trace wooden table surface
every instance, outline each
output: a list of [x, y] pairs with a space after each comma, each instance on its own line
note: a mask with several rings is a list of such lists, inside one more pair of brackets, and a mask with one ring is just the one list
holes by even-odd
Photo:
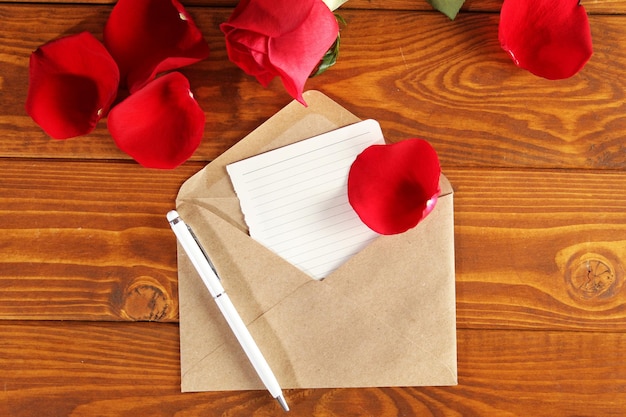
[[[581, 73], [564, 81], [546, 81], [516, 67], [499, 45], [497, 34], [501, 0], [468, 0], [455, 22], [432, 10], [425, 0], [351, 0], [339, 10], [347, 22], [338, 64], [321, 76], [308, 80], [307, 89], [318, 89], [360, 117], [377, 119], [390, 142], [417, 136], [431, 141], [455, 190], [455, 231], [459, 386], [451, 387], [286, 390], [293, 416], [626, 416], [626, 137], [626, 0], [583, 0], [590, 17], [595, 54]], [[65, 141], [51, 140], [25, 113], [29, 54], [41, 44], [63, 35], [88, 30], [99, 37], [114, 2], [107, 0], [0, 1], [0, 368], [0, 416], [259, 416], [282, 415], [277, 403], [264, 391], [180, 394], [176, 243], [164, 217], [183, 182], [291, 101], [278, 81], [265, 88], [228, 62], [219, 25], [232, 11], [235, 0], [183, 1], [211, 46], [208, 60], [183, 69], [207, 118], [203, 143], [190, 161], [171, 171], [143, 169], [114, 146], [103, 120], [91, 135]]]

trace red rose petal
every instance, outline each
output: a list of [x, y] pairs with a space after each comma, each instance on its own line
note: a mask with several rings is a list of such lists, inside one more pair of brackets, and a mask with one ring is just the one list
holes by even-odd
[[104, 28], [104, 43], [119, 65], [123, 80], [133, 93], [148, 82], [155, 78], [156, 74], [195, 63], [208, 57], [209, 47], [191, 17], [177, 0], [119, 0], [113, 9]]
[[187, 160], [199, 146], [204, 130], [205, 118], [204, 113], [190, 92], [188, 80], [181, 73], [173, 72], [154, 80], [113, 108], [108, 116], [108, 128], [117, 146], [145, 167], [167, 169], [174, 168]]
[[536, 75], [549, 79], [564, 79], [572, 76], [581, 70], [591, 57], [593, 50], [589, 24], [586, 12], [583, 6], [579, 5], [578, 0], [505, 0], [501, 10], [499, 28], [499, 38], [502, 48], [508, 52], [516, 64]]
[[305, 83], [324, 55], [336, 40], [339, 30], [337, 19], [322, 0], [300, 0], [296, 2], [289, 0], [241, 0], [228, 21], [220, 26], [226, 37], [226, 43], [229, 59], [249, 74], [256, 77], [262, 85], [267, 86], [273, 77], [279, 76], [289, 94], [305, 105], [302, 95]]
[[116, 97], [119, 83], [119, 71], [115, 62], [102, 44], [94, 36], [86, 32], [54, 40], [43, 45], [31, 54], [29, 70], [29, 87], [26, 102], [26, 112], [47, 134], [56, 139], [65, 139], [89, 133], [94, 129], [97, 123], [108, 111]]
[[357, 157], [350, 170], [348, 180], [348, 196], [350, 204], [365, 224], [377, 233], [389, 235], [401, 233], [417, 225], [434, 208], [439, 192], [439, 181], [441, 170], [437, 154], [429, 143], [421, 139], [409, 139], [389, 145], [373, 145], [367, 148]]

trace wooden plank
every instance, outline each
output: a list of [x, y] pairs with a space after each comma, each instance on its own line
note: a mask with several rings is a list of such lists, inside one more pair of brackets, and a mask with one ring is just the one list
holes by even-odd
[[[626, 165], [623, 138], [626, 131], [626, 79], [622, 76], [626, 57], [626, 25], [623, 16], [591, 16], [595, 53], [591, 61], [579, 75], [563, 81], [543, 80], [515, 67], [499, 45], [497, 38], [497, 14], [466, 14], [451, 22], [432, 12], [345, 10], [348, 27], [344, 30], [341, 56], [337, 65], [321, 76], [309, 80], [307, 88], [321, 90], [361, 117], [379, 119], [386, 137], [392, 142], [415, 135], [430, 140], [437, 148], [444, 163], [451, 166], [623, 169]], [[62, 141], [51, 140], [32, 122], [23, 109], [27, 89], [28, 55], [40, 44], [64, 34], [87, 30], [99, 35], [111, 6], [70, 6], [47, 8], [18, 4], [1, 4], [0, 17], [5, 22], [0, 30], [0, 70], [3, 99], [0, 103], [0, 156], [105, 159], [128, 159], [113, 145], [103, 120], [93, 133], [85, 137]], [[204, 141], [192, 159], [204, 161], [213, 159], [288, 103], [290, 99], [277, 79], [266, 89], [232, 65], [227, 59], [219, 25], [230, 13], [228, 9], [190, 8], [213, 51], [209, 59], [182, 70], [190, 79], [193, 91], [207, 115]]]
[[[4, 222], [0, 223], [0, 289], [0, 319], [73, 320], [177, 320], [177, 293], [175, 240], [163, 215], [173, 207], [176, 193], [183, 181], [201, 168], [202, 164], [190, 163], [174, 171], [145, 170], [133, 164], [100, 162], [21, 161], [0, 160], [0, 205]], [[626, 266], [626, 174], [617, 172], [529, 171], [447, 168], [443, 170], [455, 186], [455, 205], [458, 325], [462, 328], [498, 328], [592, 330], [612, 331], [626, 327], [626, 293], [622, 290]], [[587, 263], [595, 268], [596, 278], [584, 273]], [[602, 264], [613, 272], [603, 275]]]
[[133, 164], [115, 163], [80, 163], [37, 161], [6, 161], [0, 161], [4, 173], [0, 181], [0, 198], [3, 215], [1, 243], [2, 253], [0, 309], [2, 317], [53, 319], [108, 320], [130, 319], [135, 320], [177, 320], [176, 255], [175, 242], [164, 215], [174, 207], [176, 194], [183, 181], [203, 166], [198, 164], [191, 164], [172, 171], [147, 170]]
[[[426, 0], [350, 0], [341, 7], [340, 12], [345, 9], [392, 10], [409, 10], [432, 11], [434, 10]], [[626, 3], [622, 0], [585, 0], [581, 2], [589, 13], [599, 13], [620, 14], [626, 12]], [[502, 5], [502, 0], [466, 0], [462, 7], [462, 11], [499, 12]], [[187, 7], [195, 6], [234, 8], [239, 0], [184, 0], [180, 2]], [[46, 4], [53, 4], [57, 3], [62, 4], [74, 3], [83, 4], [113, 4], [117, 0], [47, 0]], [[41, 0], [5, 0], [5, 2], [34, 3], [41, 3]]]
[[[3, 370], [3, 390], [0, 396], [0, 414], [14, 417], [40, 415], [44, 407], [47, 415], [97, 416], [176, 415], [234, 416], [275, 415], [279, 410], [275, 401], [264, 391], [179, 394], [178, 327], [171, 324], [140, 323], [24, 322], [0, 322], [0, 366]], [[528, 332], [460, 330], [458, 334], [459, 385], [454, 387], [287, 390], [286, 395], [294, 416], [371, 415], [386, 417], [401, 415], [437, 416], [441, 415], [504, 416], [621, 416], [626, 406], [626, 362], [622, 360], [626, 337], [624, 333]]]
[[625, 326], [626, 298], [623, 289], [626, 267], [626, 195], [619, 190], [626, 188], [625, 173], [568, 171], [445, 170], [455, 188], [455, 222], [457, 273], [457, 310], [459, 327], [522, 328], [621, 330]]
[[[580, 74], [572, 78], [556, 82], [541, 79], [515, 67], [502, 52], [497, 39], [497, 16], [480, 14], [463, 16], [452, 25], [443, 25], [415, 13], [390, 13], [376, 22], [369, 22], [369, 14], [355, 14], [353, 28], [375, 26], [368, 32], [352, 36], [345, 32], [343, 62], [327, 77], [334, 83], [323, 87], [355, 113], [378, 119], [388, 140], [394, 141], [418, 135], [432, 142], [447, 166], [479, 166], [561, 168], [624, 168], [626, 160], [623, 138], [626, 127], [624, 91], [624, 79], [621, 75], [625, 55], [609, 57], [602, 49], [620, 41], [612, 36], [626, 29], [621, 17], [598, 17], [593, 25], [596, 48], [594, 57]], [[399, 29], [398, 33], [412, 33], [403, 37], [394, 32], [384, 36], [382, 26], [392, 23]], [[367, 62], [359, 61], [366, 56]]]

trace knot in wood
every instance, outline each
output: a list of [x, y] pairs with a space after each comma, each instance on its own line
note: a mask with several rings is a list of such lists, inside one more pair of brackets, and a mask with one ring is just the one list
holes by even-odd
[[173, 303], [168, 293], [157, 280], [150, 277], [142, 276], [134, 280], [126, 289], [124, 296], [123, 305], [121, 311], [122, 315], [129, 319], [137, 321], [160, 321], [166, 319], [171, 314], [174, 309]]
[[597, 253], [588, 253], [582, 254], [578, 253], [573, 256], [568, 263], [565, 278], [569, 286], [570, 294], [576, 299], [586, 301], [605, 301], [617, 295], [621, 286], [622, 277], [618, 274], [614, 265], [614, 261], [608, 257]]

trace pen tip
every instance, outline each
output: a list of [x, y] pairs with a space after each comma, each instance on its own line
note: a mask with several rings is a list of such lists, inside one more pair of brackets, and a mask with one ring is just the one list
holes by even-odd
[[287, 403], [285, 399], [282, 394], [278, 396], [277, 395], [276, 399], [279, 403], [283, 409], [283, 410], [287, 412], [290, 411]]

